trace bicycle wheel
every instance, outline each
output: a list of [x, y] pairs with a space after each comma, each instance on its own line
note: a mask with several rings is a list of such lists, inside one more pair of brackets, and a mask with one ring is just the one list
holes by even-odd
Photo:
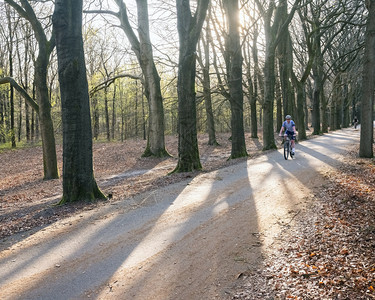
[[287, 160], [289, 155], [290, 147], [290, 143], [288, 139], [286, 139], [284, 143], [284, 156], [285, 160]]

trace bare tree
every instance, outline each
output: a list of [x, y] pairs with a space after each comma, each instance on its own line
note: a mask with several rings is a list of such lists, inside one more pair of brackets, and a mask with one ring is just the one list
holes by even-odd
[[51, 106], [49, 99], [47, 80], [47, 70], [51, 53], [53, 51], [55, 44], [55, 40], [53, 32], [52, 32], [50, 40], [47, 39], [46, 33], [36, 15], [28, 0], [19, 0], [20, 4], [12, 0], [4, 0], [15, 9], [20, 16], [29, 21], [33, 29], [38, 45], [39, 52], [35, 64], [35, 71], [34, 78], [36, 89], [36, 96], [38, 104], [38, 113], [42, 137], [43, 151], [44, 179], [51, 179], [58, 178], [58, 173], [56, 151], [53, 121], [51, 115]]
[[147, 0], [136, 0], [138, 17], [138, 38], [131, 26], [128, 17], [126, 3], [122, 0], [114, 0], [119, 9], [118, 13], [111, 11], [86, 11], [89, 13], [104, 13], [112, 15], [116, 17], [120, 20], [122, 28], [131, 44], [140, 66], [144, 77], [145, 93], [148, 100], [149, 108], [149, 120], [147, 146], [144, 152], [143, 156], [157, 156], [159, 157], [170, 156], [165, 148], [164, 127], [164, 115], [163, 100], [160, 85], [160, 77], [157, 70], [153, 56], [152, 45], [150, 37], [148, 13], [148, 4]]
[[177, 165], [174, 172], [186, 172], [201, 169], [198, 146], [196, 123], [196, 97], [195, 88], [196, 66], [196, 48], [208, 7], [209, 0], [198, 0], [196, 9], [193, 15], [191, 9], [189, 0], [176, 0], [177, 12], [177, 20], [180, 46], [179, 51], [178, 78], [178, 110], [179, 114], [178, 119], [178, 131], [179, 135], [178, 150], [179, 156]]
[[239, 5], [238, 0], [224, 0], [223, 5], [224, 5], [228, 22], [228, 32], [226, 38], [226, 49], [228, 57], [227, 69], [231, 109], [231, 121], [232, 139], [231, 158], [235, 158], [247, 156], [243, 122], [243, 101], [242, 78], [242, 64], [243, 60], [242, 56], [239, 29]]
[[367, 25], [366, 32], [365, 49], [363, 65], [363, 89], [361, 107], [361, 126], [360, 145], [359, 156], [369, 158], [373, 157], [373, 111], [374, 101], [375, 79], [375, 34], [374, 36], [375, 28], [375, 0], [367, 0], [366, 5], [368, 12]]
[[264, 116], [263, 121], [263, 148], [264, 150], [276, 148], [274, 137], [274, 119], [273, 114], [275, 90], [275, 67], [276, 49], [282, 38], [282, 33], [286, 31], [291, 20], [299, 4], [300, 0], [295, 0], [290, 12], [284, 20], [282, 17], [283, 7], [287, 5], [287, 0], [280, 0], [277, 8], [274, 0], [269, 1], [268, 7], [264, 7], [260, 0], [255, 0], [263, 18], [265, 31], [266, 43], [264, 74], [264, 95], [263, 112]]
[[216, 138], [215, 124], [213, 111], [212, 104], [211, 85], [210, 72], [210, 41], [212, 40], [211, 29], [209, 21], [210, 17], [207, 17], [206, 27], [204, 30], [205, 36], [202, 34], [198, 48], [199, 56], [196, 58], [202, 70], [203, 74], [201, 81], [203, 86], [203, 94], [205, 105], [207, 121], [207, 130], [209, 138], [208, 145], [218, 145]]
[[60, 88], [62, 111], [63, 133], [63, 197], [60, 203], [82, 201], [88, 201], [100, 198], [105, 198], [98, 187], [93, 173], [92, 138], [89, 99], [88, 86], [83, 46], [82, 29], [82, 0], [56, 0], [55, 9], [53, 16], [53, 24], [56, 35], [56, 45], [58, 60], [58, 69]]

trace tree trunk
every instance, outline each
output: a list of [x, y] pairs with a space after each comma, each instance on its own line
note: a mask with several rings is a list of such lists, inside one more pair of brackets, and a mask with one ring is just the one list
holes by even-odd
[[369, 13], [367, 18], [367, 22], [365, 42], [365, 50], [363, 62], [363, 88], [361, 106], [361, 124], [359, 157], [372, 158], [373, 156], [373, 111], [374, 99], [375, 77], [375, 0], [368, 0], [366, 2]]
[[208, 141], [208, 145], [218, 145], [218, 143], [216, 139], [216, 135], [214, 118], [212, 106], [212, 101], [210, 85], [209, 66], [209, 61], [206, 61], [205, 67], [203, 70], [203, 94], [205, 105], [206, 114], [207, 120], [207, 130], [209, 139]]
[[[49, 61], [49, 57], [54, 47], [54, 37], [52, 33], [51, 41], [47, 40], [45, 33], [41, 24], [38, 20], [29, 2], [25, 0], [20, 0], [22, 7], [13, 1], [5, 0], [8, 3], [24, 18], [30, 22], [37, 40], [39, 50], [35, 65], [34, 83], [36, 91], [36, 98], [39, 105], [39, 109], [37, 122], [40, 122], [40, 126], [42, 139], [43, 154], [44, 176], [44, 180], [58, 178], [59, 174], [58, 173], [56, 151], [53, 122], [51, 115], [51, 107], [49, 99], [47, 80], [47, 70]], [[37, 123], [36, 128], [36, 137], [39, 138], [39, 126]]]
[[229, 83], [229, 90], [231, 109], [231, 125], [232, 140], [231, 159], [247, 156], [244, 131], [243, 118], [243, 101], [242, 78], [242, 57], [239, 30], [239, 23], [238, 14], [239, 16], [238, 0], [225, 0], [224, 3], [228, 24], [228, 32], [226, 44], [226, 48], [229, 58], [229, 66], [227, 66], [227, 75]]
[[350, 104], [349, 91], [348, 86], [347, 77], [345, 77], [343, 87], [343, 106], [342, 111], [343, 115], [342, 120], [342, 126], [343, 128], [347, 128], [349, 126], [350, 122], [350, 115], [349, 108]]
[[177, 85], [178, 95], [178, 131], [179, 135], [178, 142], [178, 162], [174, 172], [187, 172], [195, 170], [200, 170], [202, 167], [200, 162], [197, 137], [196, 118], [196, 95], [195, 91], [196, 61], [196, 50], [197, 44], [207, 10], [209, 0], [202, 0], [198, 1], [194, 18], [190, 9], [190, 0], [176, 0], [177, 11], [177, 24], [179, 36], [179, 44], [178, 81]]
[[85, 61], [83, 48], [82, 29], [82, 0], [56, 0], [55, 9], [53, 16], [53, 24], [56, 35], [56, 45], [58, 61], [58, 70], [60, 86], [62, 112], [63, 134], [63, 197], [60, 203], [80, 201], [81, 200], [92, 200], [98, 198], [105, 198], [101, 191], [100, 191], [94, 178], [93, 170], [92, 151], [92, 138], [88, 86], [86, 75]]
[[31, 122], [30, 127], [31, 125], [30, 133], [30, 137], [31, 141], [34, 141], [35, 137], [35, 112], [33, 109], [31, 112]]
[[58, 178], [59, 176], [57, 165], [57, 161], [55, 141], [53, 121], [51, 115], [51, 106], [49, 100], [47, 81], [48, 55], [42, 51], [44, 49], [39, 49], [39, 55], [35, 65], [36, 69], [35, 73], [36, 91], [36, 97], [39, 102], [39, 110], [38, 119], [40, 127], [42, 141], [44, 170], [44, 178], [45, 180]]
[[19, 108], [18, 125], [18, 142], [22, 141], [21, 140], [22, 132], [22, 103], [23, 101], [21, 97], [19, 97], [19, 102], [18, 100]]
[[314, 79], [313, 99], [312, 100], [312, 125], [314, 129], [313, 132], [314, 135], [318, 135], [321, 133], [320, 118], [320, 102], [321, 84], [321, 80], [318, 69], [315, 67], [313, 67]]
[[5, 127], [5, 112], [4, 114], [5, 108], [5, 98], [3, 93], [1, 91], [0, 93], [0, 143], [5, 143], [5, 133], [4, 135]]
[[113, 141], [115, 138], [116, 119], [116, 86], [117, 85], [114, 85], [114, 88], [112, 100], [112, 116], [111, 133], [111, 137]]
[[[279, 67], [280, 79], [280, 83], [282, 94], [283, 112], [283, 116], [292, 115], [295, 120], [296, 118], [293, 113], [292, 102], [290, 98], [291, 94], [291, 85], [289, 80], [291, 67], [293, 60], [291, 52], [291, 47], [289, 46], [291, 43], [288, 30], [281, 33], [282, 37], [277, 49]], [[285, 21], [287, 18], [287, 6], [285, 5], [280, 9], [280, 16], [282, 21]], [[277, 122], [276, 132], [279, 132], [281, 127], [282, 123]], [[283, 118], [280, 121], [282, 122]]]
[[110, 131], [109, 116], [108, 99], [108, 87], [106, 86], [104, 90], [104, 94], [105, 112], [106, 130], [106, 135], [107, 141], [110, 141]]
[[[313, 46], [315, 51], [315, 55], [314, 64], [312, 68], [313, 72], [314, 86], [313, 85], [312, 114], [312, 125], [314, 129], [313, 132], [314, 135], [318, 135], [322, 133], [321, 130], [321, 116], [320, 112], [321, 106], [320, 108], [321, 102], [321, 95], [323, 92], [323, 59], [321, 49], [321, 44], [320, 39], [321, 35], [318, 29], [314, 34], [315, 38], [314, 39], [314, 44]], [[315, 20], [316, 24], [316, 28], [319, 28], [319, 21]]]
[[160, 78], [154, 62], [152, 47], [149, 31], [148, 8], [147, 0], [136, 0], [138, 15], [138, 29], [139, 41], [131, 28], [127, 15], [125, 3], [121, 0], [115, 0], [120, 10], [119, 16], [121, 23], [121, 25], [129, 40], [136, 55], [145, 79], [145, 93], [148, 100], [149, 108], [149, 121], [147, 146], [142, 156], [150, 156], [165, 157], [170, 155], [165, 148], [164, 125], [164, 115], [163, 100], [160, 85]]
[[304, 84], [296, 81], [295, 86], [297, 90], [297, 113], [298, 133], [298, 138], [299, 140], [303, 140], [307, 139], [305, 123], [305, 113], [304, 111], [305, 99]]
[[274, 137], [274, 106], [275, 84], [275, 49], [268, 45], [266, 48], [265, 60], [264, 71], [264, 92], [263, 115], [263, 150], [276, 149]]
[[93, 121], [93, 136], [95, 140], [98, 140], [99, 134], [99, 123], [100, 119], [99, 108], [98, 100], [96, 95], [93, 95], [92, 100]]
[[[279, 80], [276, 80], [276, 130], [274, 131], [278, 132], [280, 131], [283, 121], [282, 101], [282, 93]], [[284, 115], [285, 117], [285, 114]]]
[[[264, 98], [264, 93], [261, 93], [261, 96], [259, 96], [258, 88], [260, 85], [261, 91], [263, 91], [264, 83], [259, 65], [258, 57], [257, 42], [258, 33], [258, 29], [256, 26], [254, 33], [253, 40], [252, 53], [254, 64], [254, 90], [250, 105], [251, 109], [251, 138], [258, 138], [258, 130], [257, 107], [257, 98]], [[263, 113], [260, 111], [260, 115]], [[261, 115], [260, 117], [260, 123], [261, 121]]]
[[264, 91], [263, 114], [263, 150], [274, 149], [276, 148], [274, 137], [274, 108], [275, 86], [275, 70], [276, 48], [281, 41], [283, 32], [285, 32], [298, 6], [299, 0], [295, 0], [292, 9], [288, 15], [283, 17], [287, 4], [286, 0], [280, 1], [275, 13], [274, 14], [275, 5], [275, 1], [269, 1], [268, 8], [269, 9], [265, 10], [262, 3], [258, 0], [255, 2], [263, 13], [265, 33], [265, 47], [264, 80]]
[[[250, 127], [251, 137], [253, 138], [257, 138], [257, 126], [256, 105], [256, 101], [255, 90], [257, 89], [256, 84], [256, 78], [253, 79], [251, 72], [250, 52], [247, 58], [247, 55], [244, 57], [246, 61], [247, 75], [246, 73], [247, 78], [248, 92], [248, 96], [250, 111]], [[243, 52], [246, 54], [246, 51]]]
[[[254, 85], [253, 92], [251, 93], [249, 93], [250, 109], [251, 129], [251, 138], [258, 138], [257, 132], [258, 134], [257, 114], [257, 89], [258, 91], [257, 84], [257, 80], [258, 79], [254, 78]], [[251, 84], [252, 83], [249, 83], [249, 87]]]
[[328, 105], [326, 97], [324, 93], [323, 84], [322, 85], [322, 91], [320, 95], [321, 103], [321, 112], [322, 120], [321, 133], [328, 133], [328, 114], [327, 110]]
[[[7, 44], [9, 53], [8, 60], [9, 58], [9, 76], [13, 78], [13, 47], [14, 39], [13, 41], [14, 34], [13, 30], [11, 17], [9, 8], [6, 10], [8, 25], [9, 35], [9, 39]], [[10, 88], [9, 101], [10, 99], [10, 124], [11, 144], [12, 148], [16, 148], [15, 128], [14, 103], [14, 89], [12, 85]]]
[[26, 138], [27, 142], [30, 142], [31, 138], [30, 123], [30, 113], [29, 106], [26, 102], [25, 107], [25, 120], [26, 134]]
[[[210, 69], [210, 50], [209, 45], [210, 45], [209, 41], [212, 39], [211, 34], [211, 30], [208, 21], [207, 26], [205, 33], [206, 33], [206, 37], [205, 41], [202, 37], [203, 51], [203, 55], [199, 55], [202, 57], [199, 61], [201, 65], [203, 72], [203, 77], [202, 81], [203, 89], [203, 94], [205, 106], [207, 122], [207, 131], [209, 139], [208, 140], [208, 145], [218, 145], [216, 138], [215, 124], [212, 106], [211, 87], [211, 83], [209, 71]], [[204, 56], [204, 62], [202, 61]]]

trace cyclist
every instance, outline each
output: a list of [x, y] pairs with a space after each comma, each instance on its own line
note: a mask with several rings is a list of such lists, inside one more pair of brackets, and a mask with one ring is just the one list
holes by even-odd
[[284, 137], [289, 136], [291, 140], [292, 151], [291, 154], [294, 155], [295, 153], [295, 147], [296, 131], [295, 124], [290, 115], [288, 115], [284, 118], [286, 119], [283, 123], [280, 131], [279, 136], [282, 136], [282, 133], [285, 129]]
[[358, 124], [358, 119], [356, 115], [353, 120], [354, 128], [355, 129], [356, 129]]

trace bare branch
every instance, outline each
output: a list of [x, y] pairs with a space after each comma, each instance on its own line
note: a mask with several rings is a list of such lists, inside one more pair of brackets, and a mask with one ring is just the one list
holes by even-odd
[[8, 83], [16, 89], [30, 106], [38, 113], [39, 113], [39, 106], [28, 94], [12, 77], [2, 77], [4, 78], [0, 78], [0, 84], [6, 84]]
[[107, 87], [113, 83], [114, 83], [116, 79], [123, 78], [131, 78], [137, 80], [142, 80], [142, 78], [143, 77], [130, 74], [122, 74], [115, 76], [101, 83], [95, 87], [91, 89], [89, 93], [91, 98], [95, 93]]

